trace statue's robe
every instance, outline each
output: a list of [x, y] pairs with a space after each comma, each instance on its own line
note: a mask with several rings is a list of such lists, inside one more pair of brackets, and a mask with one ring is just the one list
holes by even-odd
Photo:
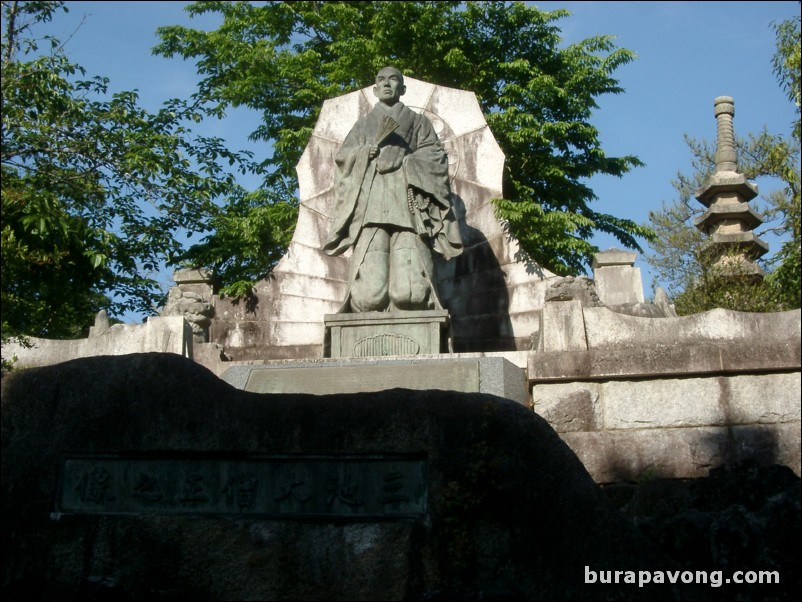
[[[399, 102], [390, 107], [378, 102], [369, 114], [358, 120], [346, 138], [335, 158], [335, 181], [336, 199], [329, 236], [323, 248], [328, 255], [338, 255], [355, 245], [365, 227], [376, 227], [416, 232], [429, 248], [449, 260], [462, 252], [462, 241], [450, 198], [447, 156], [429, 120]], [[364, 257], [355, 255], [352, 259], [348, 286], [349, 292]], [[380, 141], [386, 115], [400, 125]], [[379, 144], [381, 154], [373, 160], [368, 159], [370, 146]], [[432, 261], [422, 258], [424, 266]]]

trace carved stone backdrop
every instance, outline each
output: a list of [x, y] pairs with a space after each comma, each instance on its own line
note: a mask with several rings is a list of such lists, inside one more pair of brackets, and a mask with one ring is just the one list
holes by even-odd
[[[432, 122], [448, 154], [453, 198], [465, 247], [464, 254], [448, 263], [436, 256], [437, 283], [441, 298], [451, 315], [455, 351], [485, 351], [526, 349], [537, 327], [549, 273], [517, 260], [518, 246], [495, 217], [491, 199], [501, 197], [504, 157], [484, 118], [474, 93], [405, 78], [407, 90], [401, 101], [413, 110], [424, 113]], [[224, 346], [233, 359], [306, 358], [321, 357], [324, 334], [323, 315], [336, 312], [344, 300], [350, 255], [329, 258], [322, 250], [331, 220], [330, 212], [334, 204], [334, 156], [355, 122], [377, 102], [371, 86], [325, 102], [313, 134], [298, 165], [300, 204], [298, 220], [290, 247], [270, 276], [257, 285], [255, 303], [249, 304], [216, 299], [216, 316], [211, 328], [211, 340]]]

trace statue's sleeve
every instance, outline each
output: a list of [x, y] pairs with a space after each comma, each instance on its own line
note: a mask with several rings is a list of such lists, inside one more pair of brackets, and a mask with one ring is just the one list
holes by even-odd
[[415, 129], [416, 141], [416, 150], [406, 157], [404, 167], [407, 184], [427, 196], [430, 202], [426, 208], [421, 210], [420, 217], [427, 235], [432, 242], [434, 250], [446, 259], [455, 257], [462, 253], [463, 245], [458, 223], [451, 200], [448, 169], [448, 157], [429, 120], [422, 115], [418, 115], [418, 122]]
[[430, 121], [422, 115], [416, 115], [415, 138], [415, 151], [405, 157], [405, 169], [408, 184], [428, 194], [439, 204], [443, 207], [450, 207], [450, 198], [448, 172], [448, 159], [441, 143], [438, 138]]
[[332, 220], [329, 235], [323, 247], [324, 251], [330, 255], [338, 255], [345, 251], [353, 242], [349, 234], [352, 229], [351, 224], [361, 187], [370, 164], [369, 157], [369, 144], [367, 140], [363, 120], [359, 120], [352, 129], [335, 157], [335, 167], [334, 180], [335, 200], [331, 215]]

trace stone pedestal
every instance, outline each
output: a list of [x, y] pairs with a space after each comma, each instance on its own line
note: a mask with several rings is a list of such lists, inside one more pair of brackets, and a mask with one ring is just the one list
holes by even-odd
[[529, 397], [524, 370], [502, 357], [482, 357], [430, 356], [410, 358], [351, 358], [298, 361], [279, 361], [256, 365], [232, 366], [220, 378], [236, 388], [255, 393], [294, 394], [299, 393], [317, 395], [384, 391], [399, 388], [411, 390], [433, 390], [486, 393], [513, 400], [528, 407]]
[[423, 311], [389, 312], [373, 312], [338, 314], [329, 314], [324, 317], [326, 333], [325, 356], [334, 358], [431, 355], [449, 351], [449, 313], [445, 310], [425, 310]]

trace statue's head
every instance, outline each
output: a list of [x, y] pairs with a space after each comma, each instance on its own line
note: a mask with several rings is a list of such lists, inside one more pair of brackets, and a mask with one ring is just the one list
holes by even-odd
[[378, 73], [375, 80], [374, 93], [380, 102], [391, 106], [395, 104], [406, 91], [403, 75], [400, 70], [394, 67], [384, 67]]

